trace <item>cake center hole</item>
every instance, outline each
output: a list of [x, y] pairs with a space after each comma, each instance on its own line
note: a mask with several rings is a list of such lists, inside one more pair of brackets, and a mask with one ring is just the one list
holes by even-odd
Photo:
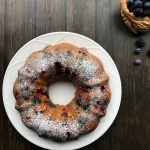
[[68, 81], [70, 80], [63, 79], [59, 79], [61, 80], [58, 80], [53, 83], [49, 86], [48, 93], [50, 98], [54, 104], [58, 104], [63, 105], [61, 104], [65, 105], [69, 103], [75, 96], [76, 89], [72, 82]]

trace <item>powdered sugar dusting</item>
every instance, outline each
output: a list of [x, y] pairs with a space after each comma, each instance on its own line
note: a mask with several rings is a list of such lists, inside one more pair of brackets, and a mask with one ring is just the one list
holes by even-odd
[[61, 139], [61, 141], [65, 141], [68, 139], [73, 139], [78, 138], [81, 133], [83, 134], [85, 131], [84, 127], [88, 120], [92, 120], [95, 118], [93, 114], [92, 113], [84, 112], [80, 115], [79, 114], [78, 119], [71, 120], [66, 121], [64, 125], [63, 124], [61, 121], [57, 120], [54, 121], [49, 119], [48, 117], [42, 114], [38, 114], [38, 115], [35, 113], [33, 108], [29, 108], [31, 109], [25, 110], [25, 111], [21, 113], [21, 117], [24, 124], [28, 127], [32, 129], [36, 130], [39, 135], [46, 135], [51, 139], [55, 137], [56, 138], [55, 140], [57, 141]]

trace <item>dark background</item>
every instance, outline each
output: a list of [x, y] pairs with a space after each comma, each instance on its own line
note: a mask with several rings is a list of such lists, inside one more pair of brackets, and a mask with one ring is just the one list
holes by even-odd
[[[134, 35], [124, 24], [120, 15], [120, 5], [119, 0], [0, 0], [0, 83], [2, 84], [5, 71], [9, 62], [16, 52], [26, 43], [37, 36], [47, 33], [57, 31], [70, 31], [84, 35], [94, 40], [102, 46], [110, 55], [118, 67], [122, 82], [122, 100], [119, 112], [114, 122], [107, 132], [95, 142], [81, 149], [84, 150], [129, 150], [150, 150], [150, 57], [147, 56], [147, 50], [150, 49], [150, 33], [139, 35]], [[1, 95], [0, 108], [0, 150], [39, 150], [43, 149], [32, 144], [21, 136], [12, 125], [9, 120], [4, 109], [2, 97]], [[140, 55], [134, 55], [135, 42], [141, 35], [147, 44]], [[138, 58], [142, 60], [142, 64], [139, 66], [134, 66], [134, 60]]]

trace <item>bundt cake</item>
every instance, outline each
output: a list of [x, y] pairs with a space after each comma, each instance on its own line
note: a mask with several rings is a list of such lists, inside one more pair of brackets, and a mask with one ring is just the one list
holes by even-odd
[[[18, 76], [14, 84], [13, 90], [16, 101], [15, 107], [19, 112], [23, 123], [29, 128], [37, 132], [39, 136], [45, 137], [58, 142], [70, 140], [79, 138], [81, 135], [86, 134], [92, 131], [97, 127], [99, 123], [101, 118], [106, 115], [106, 108], [110, 100], [111, 94], [110, 89], [108, 83], [109, 77], [104, 70], [102, 63], [97, 57], [89, 53], [86, 48], [80, 48], [68, 43], [61, 43], [53, 46], [49, 45], [42, 50], [32, 53], [27, 59], [24, 66], [18, 70]], [[54, 104], [50, 98], [48, 94], [48, 88], [50, 84], [60, 78], [64, 78], [70, 80], [74, 85], [76, 89], [75, 96], [67, 105]]]

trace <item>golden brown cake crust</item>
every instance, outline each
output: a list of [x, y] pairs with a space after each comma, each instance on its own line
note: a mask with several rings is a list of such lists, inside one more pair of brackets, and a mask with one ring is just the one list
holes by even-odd
[[[43, 50], [32, 53], [27, 59], [24, 66], [18, 71], [18, 77], [14, 85], [14, 95], [16, 99], [16, 103], [15, 108], [20, 112], [21, 118], [23, 122], [27, 127], [32, 129], [36, 131], [39, 136], [47, 137], [55, 141], [64, 141], [68, 140], [75, 139], [84, 134], [88, 133], [92, 131], [96, 128], [99, 123], [101, 117], [105, 116], [106, 112], [106, 108], [110, 100], [111, 95], [110, 90], [108, 83], [109, 77], [105, 72], [102, 64], [100, 60], [95, 56], [91, 54], [84, 48], [80, 48], [68, 43], [63, 43], [54, 46], [48, 45]], [[48, 88], [51, 83], [55, 81], [60, 78], [65, 78], [73, 82], [76, 88], [75, 96], [69, 104], [65, 105], [54, 104], [49, 97], [48, 92]]]
[[120, 0], [121, 8], [121, 15], [123, 19], [123, 20], [127, 26], [133, 33], [137, 34], [139, 32], [146, 32], [150, 31], [150, 17], [135, 17], [133, 13], [134, 12], [129, 12], [129, 9], [127, 7], [127, 0]]

